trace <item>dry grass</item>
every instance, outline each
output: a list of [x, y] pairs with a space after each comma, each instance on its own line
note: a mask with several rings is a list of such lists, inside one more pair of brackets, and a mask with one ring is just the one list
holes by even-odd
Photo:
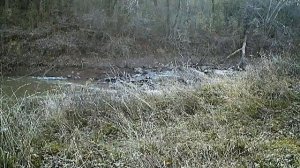
[[[86, 88], [70, 88], [61, 90], [44, 97], [33, 99], [28, 104], [25, 98], [13, 104], [6, 98], [2, 98], [0, 142], [1, 146], [0, 157], [0, 164], [10, 167], [300, 167], [300, 113], [299, 64], [281, 60], [277, 61], [264, 60], [261, 65], [251, 68], [246, 72], [234, 77], [219, 77], [198, 87], [186, 89], [181, 86], [173, 86], [173, 91], [163, 91], [159, 94], [150, 94], [134, 89], [126, 88], [114, 92], [92, 91]], [[288, 63], [288, 67], [284, 66]]]

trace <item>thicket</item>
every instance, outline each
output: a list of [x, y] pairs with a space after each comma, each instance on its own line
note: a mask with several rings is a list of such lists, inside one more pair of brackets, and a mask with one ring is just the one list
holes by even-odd
[[[2, 28], [7, 27], [16, 26], [30, 29], [49, 24], [74, 24], [91, 29], [119, 35], [129, 35], [137, 38], [158, 39], [164, 39], [189, 44], [196, 44], [208, 38], [230, 37], [237, 42], [247, 33], [251, 34], [254, 40], [259, 37], [266, 47], [280, 47], [289, 48], [298, 43], [292, 43], [294, 39], [299, 39], [300, 16], [300, 12], [299, 0], [203, 0], [99, 0], [91, 0], [87, 1], [77, 0], [4, 0], [0, 2], [0, 22]], [[226, 38], [217, 40], [222, 43]], [[263, 44], [258, 44], [263, 48]]]

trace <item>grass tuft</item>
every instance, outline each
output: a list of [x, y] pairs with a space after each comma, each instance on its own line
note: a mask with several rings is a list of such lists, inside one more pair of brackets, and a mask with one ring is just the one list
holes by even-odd
[[44, 97], [23, 98], [12, 103], [9, 99], [2, 97], [0, 144], [0, 164], [10, 167], [106, 167], [266, 167], [300, 167], [300, 101], [299, 64], [289, 60], [277, 59], [275, 60], [263, 60], [261, 64], [250, 68], [246, 71], [234, 76], [226, 77], [214, 77], [193, 88], [187, 88], [178, 84], [172, 86], [172, 91], [170, 88], [162, 89], [159, 94], [149, 94], [134, 88], [127, 87], [114, 91], [94, 91], [87, 88], [63, 88]]

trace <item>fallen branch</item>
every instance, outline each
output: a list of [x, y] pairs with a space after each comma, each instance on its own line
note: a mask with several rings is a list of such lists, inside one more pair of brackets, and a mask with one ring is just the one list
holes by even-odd
[[247, 40], [247, 35], [245, 35], [242, 47], [232, 53], [231, 54], [227, 56], [227, 60], [228, 59], [236, 54], [241, 51], [242, 51], [242, 57], [245, 57], [246, 50], [245, 52], [246, 48]]
[[47, 76], [45, 75], [47, 74], [57, 66], [55, 63], [54, 65], [52, 65], [49, 69], [44, 72], [43, 77]]
[[227, 56], [227, 60], [228, 59], [242, 50], [242, 48], [239, 49], [235, 51], [229, 55]]

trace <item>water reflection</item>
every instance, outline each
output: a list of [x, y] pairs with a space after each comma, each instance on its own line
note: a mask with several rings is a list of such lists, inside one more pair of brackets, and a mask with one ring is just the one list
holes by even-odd
[[52, 90], [56, 88], [59, 81], [51, 81], [41, 80], [30, 77], [24, 77], [20, 78], [14, 77], [2, 77], [0, 78], [1, 88], [1, 96], [16, 97], [14, 98], [29, 96], [29, 95], [40, 94], [46, 91]]

